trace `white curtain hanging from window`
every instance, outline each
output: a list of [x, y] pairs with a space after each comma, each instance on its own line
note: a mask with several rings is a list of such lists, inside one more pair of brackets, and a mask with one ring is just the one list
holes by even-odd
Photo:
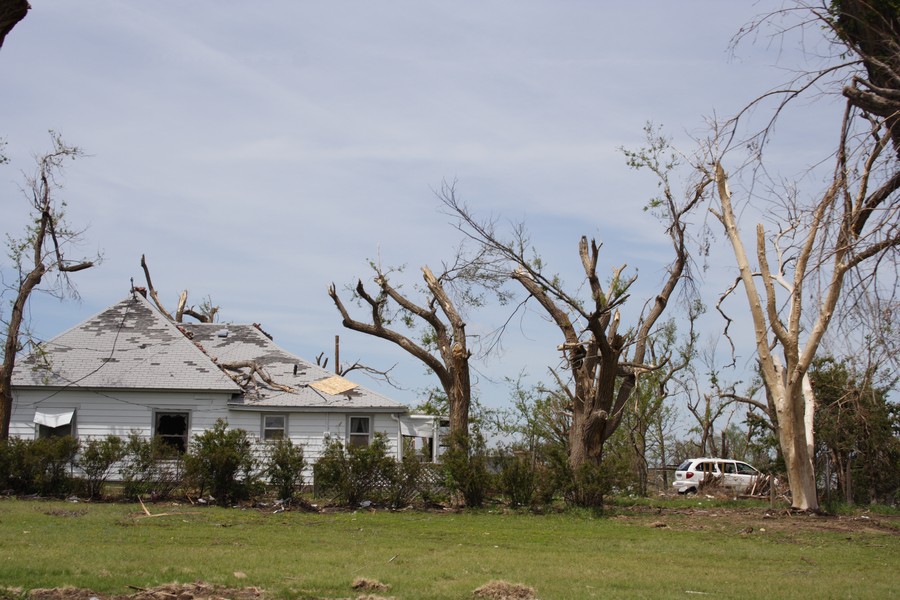
[[75, 410], [61, 409], [56, 410], [50, 410], [36, 411], [33, 422], [37, 424], [52, 428], [56, 428], [61, 426], [70, 424], [75, 414]]

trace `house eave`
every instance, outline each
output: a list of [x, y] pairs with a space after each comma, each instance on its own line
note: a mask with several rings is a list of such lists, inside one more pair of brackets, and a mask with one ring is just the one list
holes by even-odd
[[227, 406], [229, 410], [244, 412], [310, 412], [321, 413], [326, 412], [330, 413], [391, 414], [404, 414], [409, 413], [409, 408], [405, 407], [346, 407], [329, 405], [315, 406], [287, 406], [257, 405], [234, 404], [230, 403]]
[[12, 385], [12, 391], [46, 391], [51, 392], [72, 391], [76, 391], [101, 394], [106, 393], [120, 393], [124, 392], [143, 393], [166, 393], [201, 394], [219, 394], [231, 396], [235, 395], [235, 389], [193, 388], [172, 388], [136, 387], [102, 387], [70, 385]]

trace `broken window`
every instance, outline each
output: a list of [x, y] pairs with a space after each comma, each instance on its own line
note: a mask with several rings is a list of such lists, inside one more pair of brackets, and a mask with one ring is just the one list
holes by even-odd
[[263, 415], [263, 439], [273, 441], [283, 439], [287, 437], [287, 415]]
[[190, 412], [164, 412], [160, 411], [155, 413], [154, 421], [154, 435], [158, 437], [166, 444], [174, 448], [182, 453], [186, 452], [188, 445]]
[[370, 441], [370, 434], [371, 430], [369, 417], [362, 417], [350, 416], [349, 423], [348, 446], [368, 446]]
[[411, 456], [416, 458], [419, 462], [433, 462], [434, 452], [434, 439], [431, 437], [422, 437], [418, 436], [402, 435], [402, 456], [405, 457]]
[[35, 412], [34, 422], [37, 427], [37, 438], [45, 438], [72, 436], [75, 434], [75, 409], [60, 409], [62, 410], [38, 411]]

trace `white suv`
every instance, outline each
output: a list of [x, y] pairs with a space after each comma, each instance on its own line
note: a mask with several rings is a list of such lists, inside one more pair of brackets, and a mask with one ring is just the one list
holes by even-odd
[[742, 493], [749, 489], [755, 482], [760, 473], [757, 469], [744, 462], [729, 459], [711, 458], [693, 458], [685, 461], [677, 467], [675, 474], [675, 480], [672, 485], [678, 493], [696, 492], [707, 476], [721, 478], [722, 486], [735, 492]]

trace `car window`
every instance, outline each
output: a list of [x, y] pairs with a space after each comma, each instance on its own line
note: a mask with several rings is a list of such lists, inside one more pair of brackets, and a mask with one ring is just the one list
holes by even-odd
[[737, 469], [740, 474], [750, 475], [754, 475], [759, 474], [757, 470], [751, 466], [745, 463], [737, 463]]
[[736, 472], [736, 468], [734, 463], [723, 463], [720, 465], [724, 467], [724, 472], [729, 474], [733, 474]]
[[689, 469], [691, 462], [690, 458], [689, 460], [686, 460], [679, 465], [676, 469], [678, 471], [685, 471]]

